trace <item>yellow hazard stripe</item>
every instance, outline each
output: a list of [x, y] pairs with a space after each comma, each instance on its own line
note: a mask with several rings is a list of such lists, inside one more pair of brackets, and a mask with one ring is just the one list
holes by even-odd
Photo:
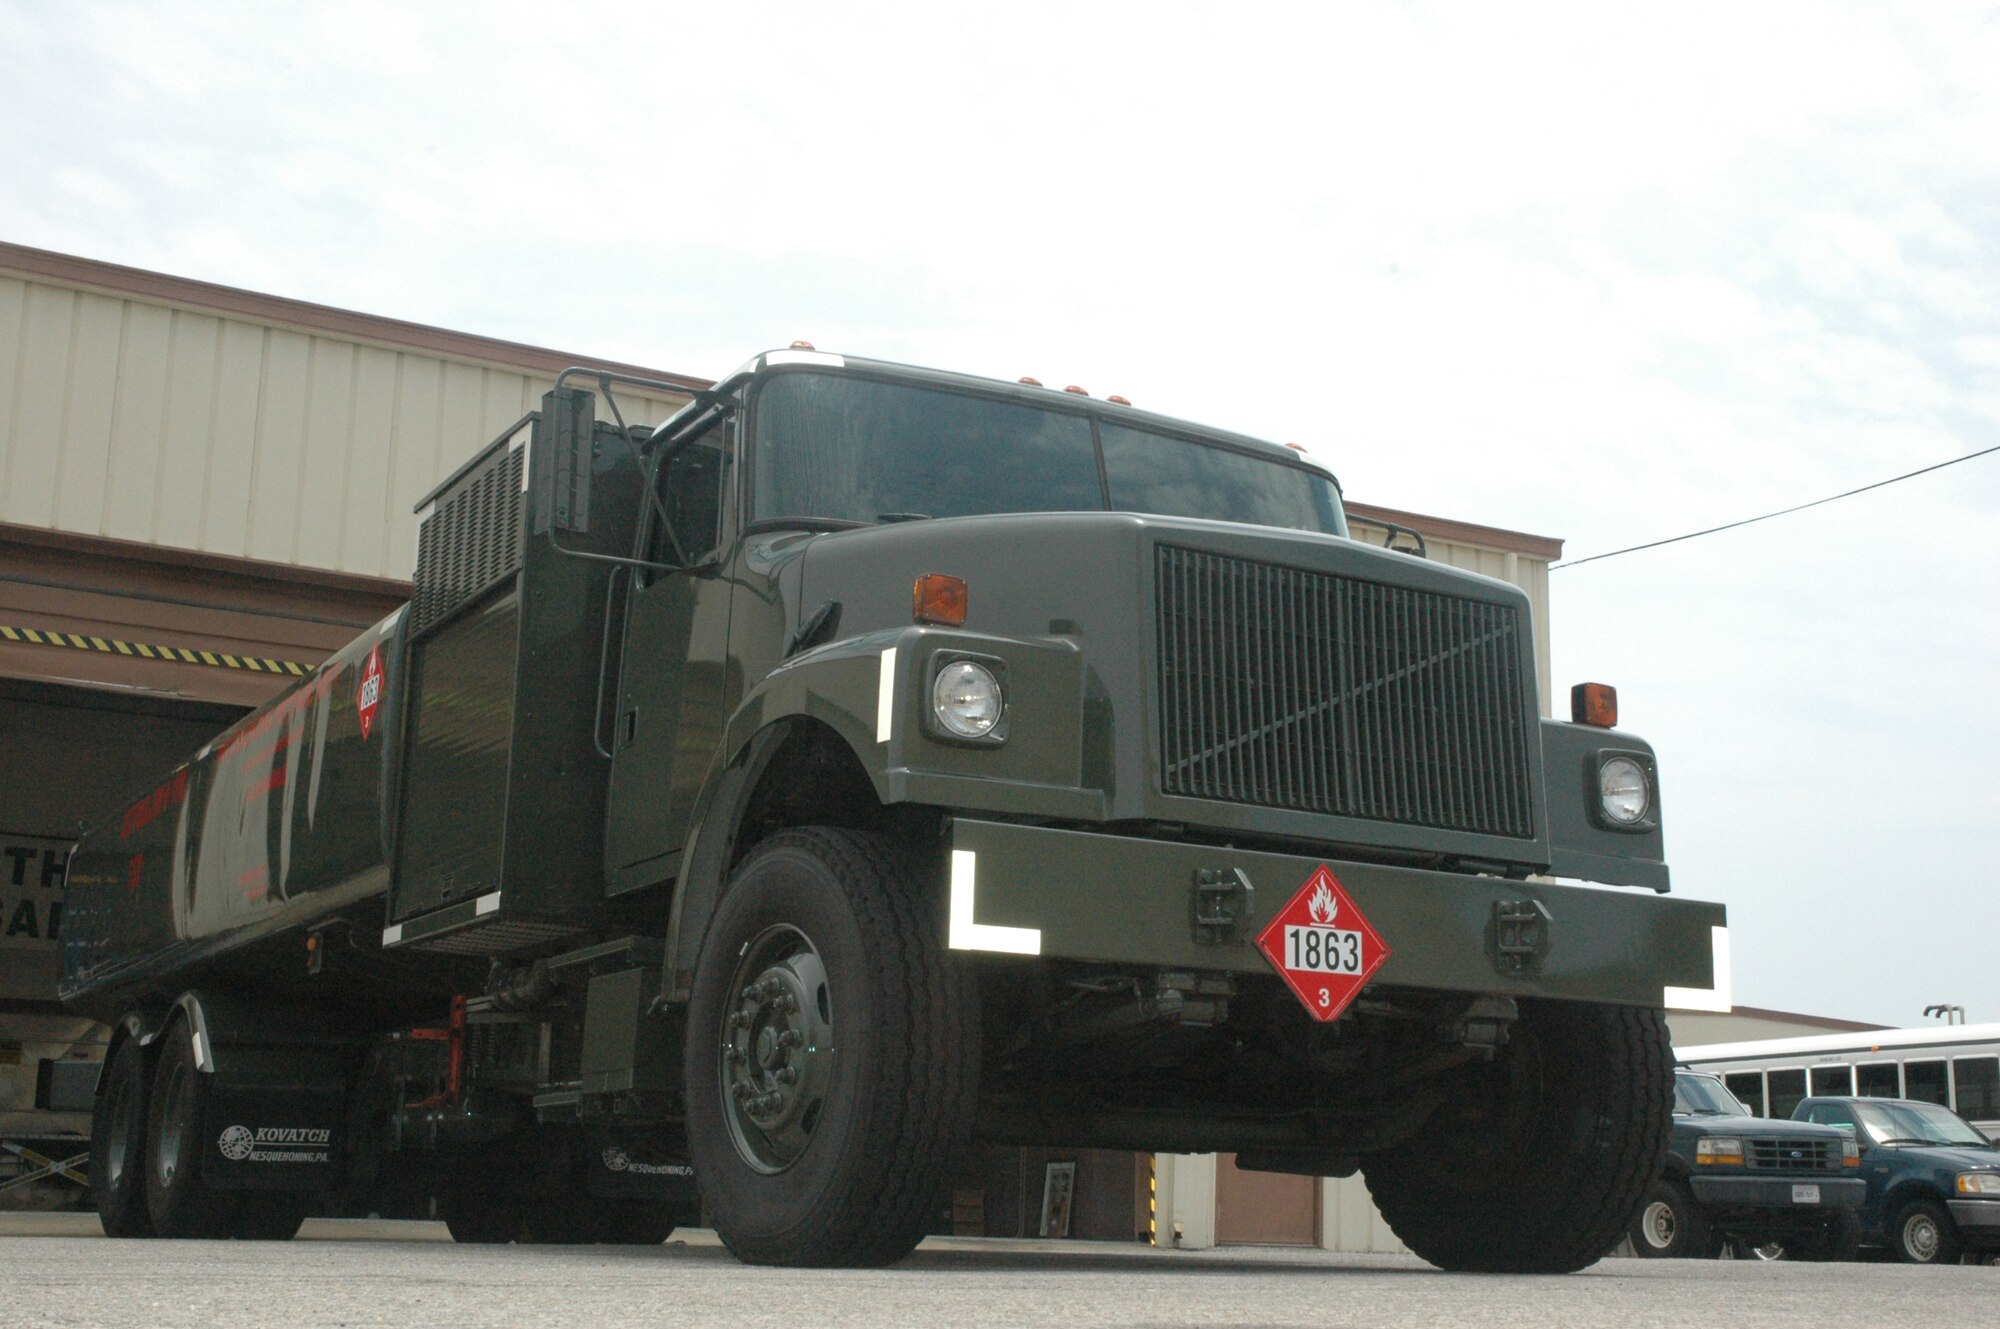
[[222, 652], [106, 639], [4, 624], [0, 624], [0, 637], [8, 641], [109, 653], [142, 658], [258, 672], [300, 676], [310, 673], [314, 666], [264, 657], [239, 656]]

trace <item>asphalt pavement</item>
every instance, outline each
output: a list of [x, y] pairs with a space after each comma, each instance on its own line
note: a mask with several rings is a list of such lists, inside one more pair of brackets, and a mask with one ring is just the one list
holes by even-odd
[[0, 1325], [8, 1329], [233, 1329], [237, 1326], [561, 1327], [565, 1329], [809, 1326], [1167, 1326], [1252, 1327], [1471, 1326], [1763, 1329], [1785, 1326], [1950, 1329], [2000, 1323], [2000, 1268], [1613, 1260], [1568, 1277], [1447, 1275], [1411, 1258], [1263, 1248], [1194, 1252], [1078, 1242], [934, 1239], [893, 1269], [862, 1271], [755, 1270], [735, 1261], [704, 1231], [658, 1248], [457, 1246], [435, 1224], [313, 1221], [294, 1243], [102, 1240], [91, 1216], [0, 1215]]

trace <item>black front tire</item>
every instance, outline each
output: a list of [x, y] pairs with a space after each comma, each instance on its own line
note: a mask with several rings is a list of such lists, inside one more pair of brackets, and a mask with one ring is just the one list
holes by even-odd
[[1891, 1248], [1898, 1261], [1916, 1264], [1956, 1264], [1962, 1252], [1962, 1242], [1954, 1221], [1942, 1205], [1928, 1197], [1919, 1197], [1900, 1206], [1890, 1222], [1888, 1233]]
[[747, 1263], [804, 1266], [880, 1266], [903, 1258], [920, 1242], [940, 1207], [953, 1159], [969, 1131], [979, 1048], [976, 1001], [968, 979], [942, 948], [943, 921], [936, 896], [884, 840], [852, 830], [815, 828], [779, 834], [757, 846], [736, 872], [708, 928], [694, 977], [685, 1056], [688, 1145], [713, 1225], [727, 1247]]
[[1707, 1220], [1686, 1182], [1663, 1177], [1648, 1189], [1628, 1229], [1634, 1254], [1644, 1258], [1714, 1258], [1720, 1250]]
[[90, 1148], [90, 1189], [105, 1235], [114, 1238], [143, 1238], [155, 1235], [146, 1199], [145, 1164], [148, 1100], [154, 1061], [136, 1039], [125, 1040], [103, 1070], [103, 1088], [93, 1112]]
[[1619, 1241], [1665, 1162], [1671, 1125], [1672, 1057], [1664, 1016], [1659, 1009], [1536, 1000], [1522, 1002], [1507, 1045], [1491, 1063], [1471, 1068], [1446, 1102], [1405, 1145], [1362, 1161], [1367, 1183], [1385, 1220], [1412, 1252], [1448, 1271], [1569, 1273], [1594, 1263]]

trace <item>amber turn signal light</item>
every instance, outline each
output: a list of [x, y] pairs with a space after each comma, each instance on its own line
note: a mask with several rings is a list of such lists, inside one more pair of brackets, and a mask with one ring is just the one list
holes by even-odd
[[1604, 728], [1615, 728], [1618, 720], [1617, 696], [1615, 686], [1598, 683], [1584, 683], [1573, 686], [1571, 694], [1572, 722]]
[[966, 622], [968, 603], [968, 589], [965, 581], [955, 576], [933, 573], [917, 577], [913, 590], [913, 614], [914, 622], [957, 627]]

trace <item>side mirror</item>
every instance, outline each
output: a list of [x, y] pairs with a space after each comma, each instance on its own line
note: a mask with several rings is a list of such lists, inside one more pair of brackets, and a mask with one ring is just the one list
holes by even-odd
[[543, 395], [541, 414], [534, 427], [530, 475], [534, 510], [533, 529], [538, 535], [549, 531], [587, 533], [589, 529], [591, 475], [594, 440], [595, 395], [582, 389], [557, 389]]

